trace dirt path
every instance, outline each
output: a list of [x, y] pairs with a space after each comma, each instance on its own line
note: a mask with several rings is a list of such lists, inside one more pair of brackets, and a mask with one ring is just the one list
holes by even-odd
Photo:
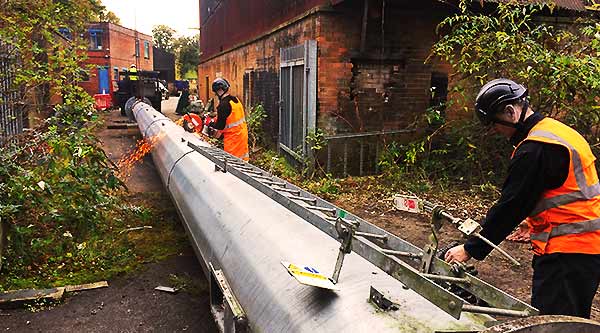
[[[36, 313], [26, 309], [0, 311], [0, 331], [26, 332], [213, 332], [217, 330], [209, 310], [208, 286], [200, 266], [192, 250], [188, 248], [179, 255], [167, 259], [161, 262], [145, 265], [141, 271], [109, 281], [110, 287], [69, 296], [62, 304], [49, 309], [35, 308]], [[135, 195], [167, 196], [150, 156], [146, 156], [143, 161], [134, 168], [126, 184], [130, 191]], [[103, 130], [98, 134], [109, 157], [115, 161], [134, 148], [140, 138], [138, 129]], [[158, 286], [173, 286], [176, 284], [184, 287], [183, 291], [173, 294], [153, 290]], [[163, 110], [170, 115], [178, 102], [176, 97], [163, 102]], [[107, 123], [121, 122], [125, 120], [116, 110], [106, 115]], [[169, 199], [157, 201], [161, 203], [170, 203]]]

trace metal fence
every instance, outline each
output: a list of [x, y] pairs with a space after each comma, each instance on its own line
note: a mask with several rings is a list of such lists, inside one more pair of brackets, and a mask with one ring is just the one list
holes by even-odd
[[280, 89], [279, 140], [278, 145], [279, 151], [285, 155], [292, 164], [301, 163], [309, 153], [306, 143], [306, 137], [316, 126], [316, 121], [317, 57], [317, 41], [309, 40], [300, 45], [280, 49], [281, 62], [280, 67]]
[[325, 171], [336, 176], [345, 177], [350, 175], [357, 176], [370, 175], [379, 173], [379, 158], [386, 148], [386, 144], [393, 141], [405, 142], [413, 136], [416, 131], [412, 129], [404, 129], [400, 130], [393, 130], [373, 132], [340, 134], [326, 137], [326, 149], [320, 152], [318, 158], [323, 164]]
[[20, 99], [20, 90], [14, 85], [15, 77], [15, 71], [17, 64], [16, 52], [13, 47], [4, 43], [0, 39], [0, 145], [4, 144], [14, 136], [23, 132], [23, 128], [24, 120], [22, 107], [18, 103]]

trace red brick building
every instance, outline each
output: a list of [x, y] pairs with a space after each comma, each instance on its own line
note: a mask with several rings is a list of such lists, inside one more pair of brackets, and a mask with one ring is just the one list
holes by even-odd
[[138, 70], [153, 70], [153, 54], [152, 37], [148, 35], [121, 26], [116, 24], [105, 22], [89, 24], [87, 33], [89, 42], [88, 57], [86, 64], [93, 66], [89, 74], [89, 79], [79, 84], [91, 95], [104, 92], [109, 93], [114, 90], [115, 84], [115, 80], [118, 79], [118, 72], [129, 68], [132, 64], [136, 64]]
[[[232, 85], [232, 94], [239, 96], [247, 106], [263, 103], [268, 115], [266, 129], [278, 145], [279, 151], [292, 160], [302, 161], [307, 152], [306, 139], [309, 133], [317, 127], [327, 134], [327, 147], [318, 158], [325, 164], [328, 171], [339, 171], [343, 173], [361, 174], [377, 171], [376, 161], [383, 141], [409, 135], [408, 126], [429, 107], [446, 97], [450, 67], [434, 60], [425, 62], [436, 39], [436, 28], [443, 18], [456, 12], [456, 6], [450, 1], [422, 0], [418, 1], [360, 0], [310, 0], [280, 1], [258, 0], [200, 0], [201, 41], [199, 76], [200, 97], [205, 100], [211, 96], [210, 84], [216, 76], [226, 77]], [[568, 9], [585, 10], [581, 0], [558, 0], [557, 4]], [[432, 90], [437, 91], [433, 99]]]

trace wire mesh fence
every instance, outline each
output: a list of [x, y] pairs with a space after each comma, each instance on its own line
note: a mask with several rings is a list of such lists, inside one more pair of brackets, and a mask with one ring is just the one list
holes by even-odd
[[0, 40], [0, 146], [4, 145], [18, 134], [22, 133], [24, 125], [23, 110], [19, 103], [21, 98], [19, 88], [15, 86], [15, 80], [17, 61], [16, 52], [12, 46]]

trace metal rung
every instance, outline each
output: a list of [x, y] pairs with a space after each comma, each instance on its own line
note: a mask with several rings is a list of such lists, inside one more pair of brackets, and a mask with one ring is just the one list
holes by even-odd
[[361, 236], [366, 238], [379, 239], [385, 241], [389, 240], [387, 235], [382, 235], [370, 233], [360, 232], [355, 232], [354, 236]]
[[292, 195], [287, 197], [294, 200], [299, 200], [310, 203], [316, 204], [317, 199]]
[[260, 182], [267, 185], [276, 186], [285, 187], [286, 185], [285, 183], [269, 181], [270, 180], [265, 180]]
[[268, 180], [271, 181], [273, 180], [273, 176], [265, 176], [261, 174], [257, 174], [253, 176], [253, 178], [260, 179]]
[[432, 274], [421, 274], [425, 277], [431, 280], [448, 282], [455, 283], [466, 284], [470, 284], [470, 280], [467, 278], [461, 278], [448, 276]]
[[224, 162], [225, 160], [227, 164], [235, 165], [239, 167], [241, 167], [245, 165], [245, 163], [240, 162], [232, 158], [226, 157], [225, 156]]
[[393, 255], [397, 256], [413, 258], [421, 258], [423, 255], [419, 253], [414, 253], [410, 252], [400, 251], [388, 249], [383, 249], [382, 252], [389, 255]]
[[281, 192], [292, 193], [290, 194], [299, 195], [300, 193], [300, 191], [292, 189], [283, 188], [279, 188], [274, 190]]
[[464, 311], [473, 313], [477, 313], [495, 315], [507, 316], [514, 317], [527, 317], [532, 315], [532, 313], [528, 311], [522, 311], [506, 309], [489, 307], [485, 307], [466, 304], [463, 304], [462, 309]]
[[331, 213], [334, 214], [336, 213], [336, 209], [329, 208], [316, 206], [306, 206], [306, 208], [313, 210], [314, 210]]
[[[332, 217], [326, 216], [325, 219], [332, 222], [336, 222], [339, 217]], [[355, 224], [357, 221], [345, 219], [346, 218], [342, 218], [342, 221], [349, 224]]]
[[[359, 224], [360, 230], [352, 239], [352, 251], [378, 267], [443, 310], [454, 318], [459, 319], [462, 311], [522, 317], [539, 313], [536, 309], [514, 297], [465, 272], [465, 277], [471, 280], [469, 285], [466, 279], [452, 276], [452, 267], [441, 259], [434, 258], [430, 273], [439, 274], [428, 278], [406, 261], [407, 257], [417, 258], [422, 257], [423, 250], [392, 234], [389, 234], [355, 215], [349, 215], [349, 219], [342, 219], [353, 225]], [[338, 239], [340, 234], [332, 224], [337, 221], [339, 208], [289, 183], [274, 177], [273, 181], [256, 179], [242, 171], [253, 165], [234, 161], [222, 161], [207, 150], [201, 149], [189, 141], [187, 145], [217, 165], [228, 164], [228, 172], [260, 191], [333, 238]], [[475, 307], [465, 303], [462, 299], [435, 282], [435, 280], [451, 281], [462, 287], [490, 305], [490, 307]], [[290, 198], [286, 193], [290, 193], [305, 200], [316, 199], [317, 203], [313, 205]], [[376, 242], [377, 239], [387, 239], [387, 249], [384, 249], [381, 242]], [[270, 173], [253, 166], [253, 169], [263, 171], [264, 176]]]

